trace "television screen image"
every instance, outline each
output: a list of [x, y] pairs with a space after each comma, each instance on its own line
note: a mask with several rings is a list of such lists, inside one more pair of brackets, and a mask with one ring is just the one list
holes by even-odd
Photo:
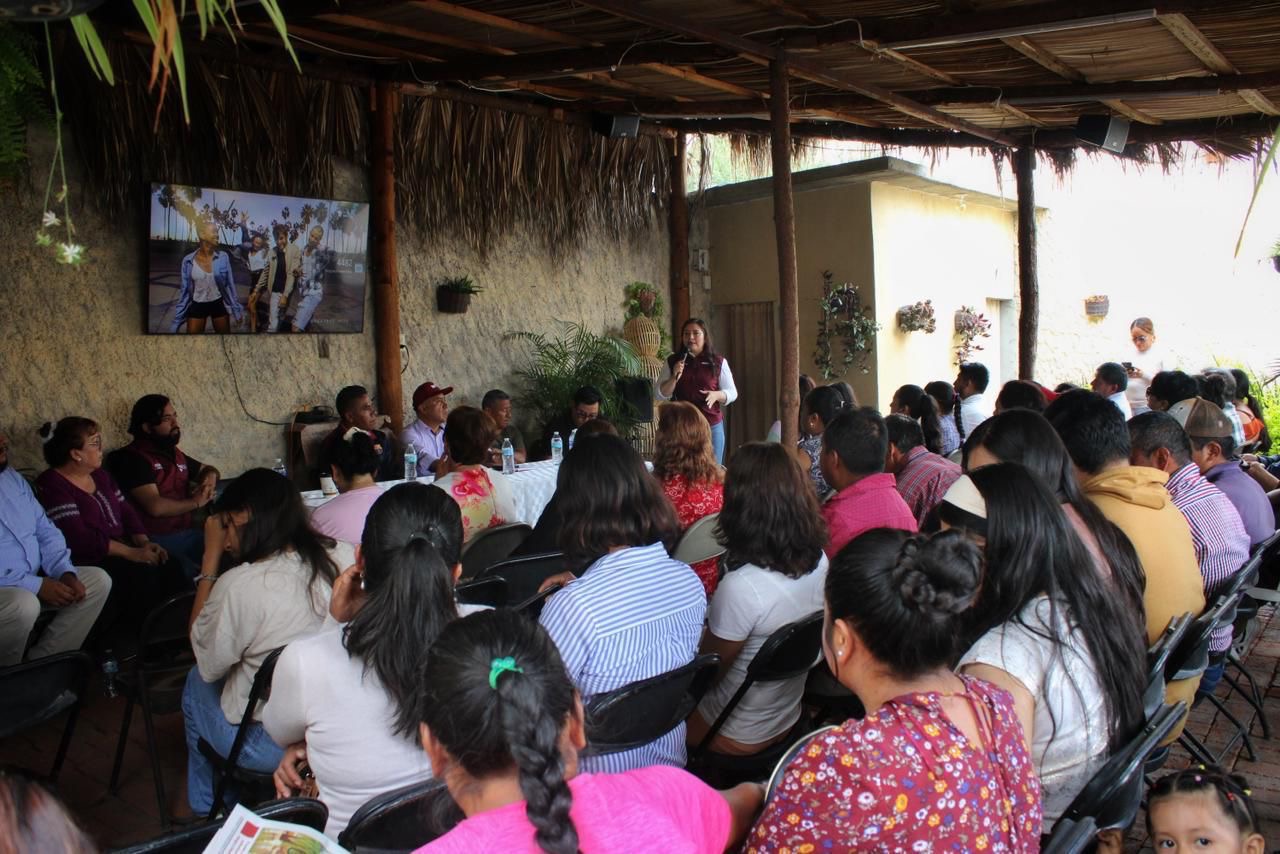
[[147, 332], [153, 334], [199, 334], [356, 333], [363, 332], [369, 216], [369, 203], [272, 195], [163, 183], [151, 184], [147, 287]]

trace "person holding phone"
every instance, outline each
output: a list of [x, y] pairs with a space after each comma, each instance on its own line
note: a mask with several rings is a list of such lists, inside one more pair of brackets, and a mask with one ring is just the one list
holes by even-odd
[[682, 347], [667, 359], [668, 376], [658, 384], [658, 398], [693, 403], [707, 420], [711, 428], [713, 448], [717, 464], [723, 463], [725, 439], [722, 409], [737, 400], [738, 394], [728, 362], [723, 356], [715, 352], [705, 322], [697, 318], [689, 318], [682, 327], [681, 336]]
[[1121, 363], [1125, 369], [1129, 382], [1124, 392], [1134, 416], [1150, 410], [1146, 397], [1146, 391], [1156, 374], [1166, 369], [1163, 353], [1156, 345], [1156, 337], [1152, 320], [1146, 317], [1137, 317], [1130, 325], [1130, 335], [1135, 351], [1128, 360]]

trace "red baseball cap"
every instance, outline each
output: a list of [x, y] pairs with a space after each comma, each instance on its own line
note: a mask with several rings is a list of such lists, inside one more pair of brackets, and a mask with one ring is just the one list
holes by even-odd
[[453, 391], [453, 387], [440, 388], [430, 382], [423, 382], [414, 392], [412, 398], [412, 404], [415, 409], [423, 402], [432, 397], [439, 395], [448, 395]]

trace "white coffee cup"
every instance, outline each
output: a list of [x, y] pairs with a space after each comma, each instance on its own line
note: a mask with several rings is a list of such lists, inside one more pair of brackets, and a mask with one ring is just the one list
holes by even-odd
[[332, 477], [328, 476], [321, 476], [320, 480], [321, 490], [324, 496], [332, 496], [337, 494], [338, 490]]

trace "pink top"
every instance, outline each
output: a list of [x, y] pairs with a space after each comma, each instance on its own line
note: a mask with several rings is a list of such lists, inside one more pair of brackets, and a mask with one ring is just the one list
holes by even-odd
[[867, 530], [884, 527], [916, 532], [919, 526], [912, 512], [897, 490], [894, 475], [886, 473], [878, 473], [866, 477], [840, 491], [823, 505], [822, 512], [829, 530], [829, 543], [825, 550], [828, 557], [832, 557], [851, 540]]
[[[724, 851], [729, 841], [732, 821], [728, 804], [720, 794], [686, 771], [668, 766], [653, 766], [616, 774], [579, 774], [568, 783], [574, 799], [570, 814], [579, 835], [579, 851], [583, 854], [602, 854], [634, 850], [661, 851], [665, 854], [700, 854]], [[418, 849], [414, 854], [444, 852], [463, 854], [490, 852], [541, 854], [523, 801], [472, 816], [440, 838]]]
[[311, 517], [312, 527], [318, 532], [339, 541], [355, 545], [361, 542], [366, 516], [374, 503], [383, 493], [382, 487], [372, 485], [340, 494], [316, 509]]
[[[675, 509], [682, 530], [686, 529], [701, 518], [721, 510], [723, 502], [723, 484], [707, 482], [690, 483], [681, 473], [662, 481], [663, 490]], [[691, 564], [693, 569], [700, 579], [709, 599], [714, 592], [719, 581], [718, 557]]]

